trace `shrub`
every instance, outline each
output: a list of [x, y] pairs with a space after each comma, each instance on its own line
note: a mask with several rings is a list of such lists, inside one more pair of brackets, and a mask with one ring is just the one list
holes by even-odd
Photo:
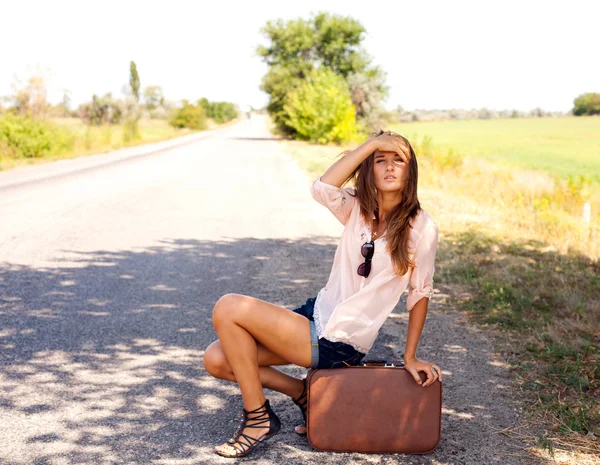
[[170, 120], [170, 124], [175, 127], [202, 130], [207, 128], [206, 117], [206, 111], [200, 106], [195, 106], [186, 100], [182, 100], [182, 107], [175, 110]]
[[111, 93], [108, 93], [101, 97], [94, 95], [91, 102], [80, 105], [79, 110], [80, 116], [82, 120], [89, 124], [99, 125], [106, 124], [119, 124], [123, 117], [123, 109], [119, 102], [114, 100]]
[[16, 158], [27, 157], [42, 157], [48, 155], [57, 155], [73, 149], [75, 137], [67, 128], [58, 126], [48, 122], [34, 120], [24, 117], [10, 114], [6, 114], [0, 117], [0, 155], [4, 155]]
[[284, 104], [282, 116], [285, 120], [287, 125], [295, 129], [298, 138], [323, 144], [330, 142], [342, 142], [351, 140], [356, 137], [357, 130], [354, 107], [347, 83], [343, 78], [327, 68], [318, 68], [300, 86], [289, 93]]

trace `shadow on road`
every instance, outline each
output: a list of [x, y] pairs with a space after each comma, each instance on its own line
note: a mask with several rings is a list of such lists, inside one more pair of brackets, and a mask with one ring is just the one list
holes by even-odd
[[[68, 456], [68, 463], [152, 463], [159, 459], [184, 460], [188, 463], [215, 463], [218, 459], [212, 449], [233, 435], [241, 416], [241, 398], [236, 384], [212, 378], [201, 365], [204, 350], [216, 337], [211, 318], [214, 303], [227, 292], [250, 295], [294, 310], [326, 284], [337, 244], [328, 237], [297, 240], [245, 239], [211, 241], [189, 240], [164, 240], [161, 245], [136, 251], [79, 253], [77, 259], [45, 270], [0, 262], [0, 374], [3, 390], [0, 396], [0, 411], [4, 423], [13, 425], [12, 434], [0, 439], [0, 460], [4, 463], [50, 463]], [[283, 432], [252, 455], [271, 463], [307, 463], [308, 458], [324, 463], [373, 463], [374, 456], [385, 462], [385, 456], [321, 453], [313, 450], [306, 439], [295, 434], [293, 428], [301, 419], [300, 410], [284, 395], [267, 390], [266, 394], [283, 421]], [[415, 463], [430, 463], [449, 453], [462, 458], [471, 453], [452, 440], [485, 429], [486, 418], [477, 399], [466, 401], [458, 395], [445, 399], [444, 416], [454, 429], [433, 454], [410, 458]], [[389, 321], [391, 330], [381, 331], [368, 357], [394, 359], [404, 351], [406, 323], [405, 293]], [[449, 370], [446, 379], [452, 380], [453, 366], [465, 362], [456, 355], [469, 352], [450, 340], [433, 348], [438, 363]], [[307, 370], [290, 365], [280, 369], [299, 377]], [[390, 393], [381, 393], [383, 403]]]

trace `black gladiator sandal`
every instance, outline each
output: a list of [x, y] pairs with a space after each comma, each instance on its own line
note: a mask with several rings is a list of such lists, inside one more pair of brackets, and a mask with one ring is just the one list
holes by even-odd
[[[306, 420], [307, 398], [307, 382], [306, 377], [303, 381], [304, 385], [303, 391], [301, 395], [296, 399], [292, 401], [300, 407], [304, 420], [304, 426], [306, 429]], [[306, 432], [300, 433], [295, 430], [296, 433], [303, 436], [307, 434]]]
[[[243, 409], [243, 418], [233, 438], [227, 442], [236, 450], [236, 454], [231, 454], [219, 451], [214, 451], [221, 456], [231, 458], [243, 457], [249, 455], [259, 444], [277, 434], [281, 428], [281, 423], [279, 418], [271, 408], [268, 399], [262, 406], [254, 410], [250, 411]], [[267, 422], [270, 427], [269, 432], [265, 435], [258, 439], [252, 437], [241, 432], [246, 428], [264, 428]], [[249, 421], [254, 423], [248, 425]], [[257, 415], [251, 417], [250, 415]]]

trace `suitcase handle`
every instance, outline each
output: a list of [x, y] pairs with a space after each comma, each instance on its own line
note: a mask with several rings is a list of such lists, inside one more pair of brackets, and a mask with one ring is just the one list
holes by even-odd
[[404, 367], [404, 362], [402, 361], [388, 361], [384, 359], [373, 359], [371, 360], [363, 360], [360, 364], [360, 366], [374, 366], [395, 367]]

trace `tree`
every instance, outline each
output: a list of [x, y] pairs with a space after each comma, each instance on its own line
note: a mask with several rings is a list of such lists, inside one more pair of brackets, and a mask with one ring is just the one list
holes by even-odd
[[163, 105], [164, 99], [162, 88], [159, 86], [147, 86], [144, 90], [143, 94], [145, 106], [147, 110], [151, 111]]
[[203, 108], [207, 117], [212, 118], [217, 123], [221, 124], [230, 121], [238, 116], [237, 110], [234, 104], [229, 102], [211, 102], [206, 98], [197, 99], [197, 106]]
[[71, 102], [70, 91], [64, 88], [63, 93], [63, 97], [60, 103], [53, 105], [49, 105], [49, 115], [53, 117], [66, 117], [71, 116]]
[[67, 89], [64, 89], [62, 101], [61, 103], [67, 111], [69, 111], [71, 106], [71, 91]]
[[363, 38], [364, 28], [357, 20], [327, 13], [319, 13], [308, 21], [301, 19], [291, 20], [286, 23], [282, 20], [270, 21], [260, 30], [272, 41], [270, 47], [258, 46], [257, 52], [269, 66], [282, 65], [289, 68], [295, 68], [299, 77], [303, 79], [302, 71], [309, 71], [317, 65], [322, 65], [345, 77], [352, 72], [361, 72], [367, 68], [371, 60], [359, 46]]
[[480, 119], [489, 119], [491, 118], [491, 114], [489, 110], [488, 109], [484, 107], [484, 108], [479, 109], [477, 113], [477, 117]]
[[575, 116], [590, 115], [600, 114], [600, 93], [588, 93], [578, 96], [574, 101], [574, 107], [572, 112]]
[[138, 103], [140, 99], [139, 91], [140, 87], [140, 80], [136, 65], [134, 61], [131, 61], [130, 66], [130, 80], [129, 80], [131, 88], [132, 93], [135, 98]]
[[360, 22], [354, 19], [326, 13], [320, 13], [312, 20], [315, 33], [315, 39], [316, 57], [319, 63], [345, 78], [351, 73], [358, 73], [366, 71], [371, 59], [360, 46], [361, 42], [366, 31]]
[[12, 104], [17, 114], [31, 118], [37, 119], [41, 119], [45, 117], [49, 108], [47, 100], [47, 90], [45, 77], [41, 74], [32, 75], [24, 85], [20, 82], [13, 84], [13, 89]]
[[357, 118], [368, 132], [373, 132], [382, 127], [383, 123], [383, 108], [381, 104], [389, 92], [389, 88], [385, 84], [385, 74], [380, 69], [376, 69], [375, 72], [365, 73], [351, 73], [347, 79], [349, 86], [353, 104], [355, 105]]
[[210, 101], [206, 98], [202, 98], [197, 101], [197, 105], [201, 107], [205, 110], [206, 114], [208, 117], [212, 117], [211, 112], [211, 105]]
[[[268, 46], [261, 45], [257, 49], [257, 53], [270, 66], [259, 87], [271, 96], [266, 110], [272, 115], [279, 130], [284, 133], [294, 135], [297, 131], [287, 124], [288, 119], [283, 109], [287, 95], [301, 86], [308, 75], [315, 69], [322, 67], [329, 69], [346, 80], [353, 74], [361, 74], [365, 76], [360, 94], [360, 107], [357, 111], [365, 112], [367, 108], [366, 102], [370, 102], [373, 108], [378, 106], [372, 103], [379, 98], [384, 98], [388, 90], [383, 84], [383, 72], [377, 67], [371, 66], [372, 60], [360, 46], [364, 37], [365, 29], [356, 19], [322, 12], [312, 16], [309, 20], [300, 19], [268, 21], [261, 31], [271, 41]], [[369, 89], [375, 89], [376, 93], [367, 96]]]

